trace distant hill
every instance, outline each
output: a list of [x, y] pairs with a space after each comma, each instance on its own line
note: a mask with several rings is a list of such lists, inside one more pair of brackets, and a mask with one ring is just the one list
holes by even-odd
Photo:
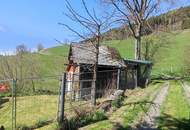
[[[148, 18], [148, 22], [150, 26], [153, 30], [168, 30], [173, 31], [178, 30], [189, 29], [190, 27], [190, 6], [186, 6], [188, 7], [182, 7], [178, 9], [170, 11], [166, 13], [162, 14], [158, 16], [152, 17], [149, 20]], [[104, 39], [107, 40], [120, 40], [127, 39], [131, 34], [127, 26], [125, 26], [121, 27], [112, 29], [104, 34]], [[148, 35], [149, 34], [153, 31], [147, 27], [145, 28]]]
[[[153, 18], [149, 19], [152, 27], [157, 28], [161, 28], [161, 26], [165, 24], [173, 30], [171, 34], [167, 34], [169, 38], [172, 42], [166, 47], [161, 48], [156, 56], [156, 60], [154, 64], [152, 76], [153, 75], [159, 76], [158, 75], [175, 73], [176, 75], [180, 75], [185, 71], [184, 67], [186, 67], [184, 58], [185, 59], [187, 59], [190, 53], [188, 53], [188, 49], [190, 45], [190, 29], [186, 29], [190, 27], [190, 6], [188, 7], [180, 8], [180, 9], [172, 11], [169, 12], [156, 17], [151, 17]], [[68, 62], [67, 58], [69, 50], [69, 45], [62, 45], [64, 46], [59, 46], [51, 48], [48, 48], [39, 52], [32, 54], [38, 59], [40, 67], [39, 72], [40, 72], [42, 76], [56, 75], [61, 74], [65, 71], [66, 66], [64, 65]], [[130, 34], [125, 31], [123, 27], [117, 29], [113, 29], [105, 35], [107, 35], [104, 44], [105, 44], [109, 46], [114, 47], [119, 50], [120, 54], [124, 58], [134, 59], [134, 42], [133, 38], [130, 38]], [[126, 35], [129, 37], [126, 40]]]
[[[155, 57], [155, 63], [154, 63], [152, 75], [154, 76], [167, 75], [173, 75], [180, 76], [187, 72], [186, 70], [188, 69], [187, 66], [186, 60], [189, 60], [190, 58], [189, 52], [190, 48], [190, 29], [186, 29], [184, 30], [174, 31], [171, 33], [167, 33], [168, 40], [170, 40], [170, 43], [166, 46], [159, 49]], [[107, 45], [114, 47], [118, 49], [122, 57], [125, 58], [134, 59], [134, 49], [135, 51], [134, 44], [134, 40], [130, 38], [126, 39], [128, 40], [111, 40], [106, 42]]]
[[[160, 48], [160, 49], [156, 55], [156, 60], [154, 64], [152, 75], [156, 76], [164, 74], [168, 75], [172, 74], [177, 75], [181, 75], [184, 73], [186, 65], [185, 63], [185, 59], [190, 57], [188, 52], [188, 48], [190, 48], [190, 29], [184, 29], [186, 30], [174, 31], [173, 32], [167, 34], [171, 43], [166, 46], [168, 47], [164, 47]], [[41, 65], [41, 70], [44, 75], [49, 75], [60, 74], [64, 71], [65, 67], [64, 64], [68, 62], [67, 59], [69, 48], [68, 44], [63, 46], [60, 46], [52, 48], [47, 49], [45, 53], [40, 53], [36, 54], [39, 58]], [[134, 39], [130, 38], [126, 40], [110, 40], [103, 43], [107, 45], [115, 48], [118, 49], [122, 57], [125, 58], [134, 59]]]

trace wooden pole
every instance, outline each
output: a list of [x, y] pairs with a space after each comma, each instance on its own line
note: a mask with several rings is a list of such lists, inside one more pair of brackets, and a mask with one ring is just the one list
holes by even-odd
[[13, 79], [12, 83], [13, 81], [12, 94], [12, 130], [16, 130], [16, 84], [17, 80]]
[[134, 71], [133, 69], [133, 73], [135, 85], [134, 87], [137, 88], [138, 84], [138, 78], [137, 71], [137, 67]]
[[97, 78], [98, 64], [99, 51], [100, 41], [100, 35], [101, 37], [100, 28], [102, 26], [98, 25], [97, 31], [96, 40], [97, 41], [95, 45], [96, 53], [96, 60], [94, 66], [94, 70], [93, 74], [94, 72], [93, 78], [92, 89], [91, 93], [91, 97], [92, 103], [91, 101], [92, 105], [94, 105], [95, 107], [96, 103], [96, 92], [97, 82]]
[[117, 89], [120, 89], [120, 71], [121, 71], [119, 67], [117, 74]]
[[65, 95], [66, 81], [66, 73], [64, 73], [64, 75], [62, 77], [61, 89], [60, 102], [60, 108], [58, 109], [60, 109], [58, 121], [61, 125], [64, 121], [64, 115], [65, 101]]

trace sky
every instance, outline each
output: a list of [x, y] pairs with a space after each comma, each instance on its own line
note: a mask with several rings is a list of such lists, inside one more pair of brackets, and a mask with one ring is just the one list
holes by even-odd
[[[15, 49], [17, 45], [24, 44], [28, 47], [32, 49], [36, 47], [38, 43], [42, 43], [46, 47], [50, 47], [55, 46], [60, 44], [55, 40], [63, 41], [70, 40], [74, 39], [73, 33], [68, 30], [57, 23], [63, 22], [61, 23], [69, 24], [70, 26], [78, 30], [82, 29], [80, 27], [70, 21], [62, 12], [66, 12], [65, 1], [63, 0], [0, 0], [0, 51], [10, 51]], [[97, 9], [98, 11], [103, 9], [99, 2], [96, 2], [99, 0], [87, 0], [87, 3], [90, 9], [93, 8]], [[80, 0], [70, 0], [72, 4], [76, 10], [83, 14], [82, 6]], [[180, 2], [177, 2], [176, 7], [184, 6], [189, 4], [190, 0], [180, 0]]]

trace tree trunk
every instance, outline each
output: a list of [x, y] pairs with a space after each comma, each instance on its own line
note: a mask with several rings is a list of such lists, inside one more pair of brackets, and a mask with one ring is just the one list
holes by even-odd
[[92, 90], [91, 95], [92, 105], [96, 105], [96, 94], [97, 80], [97, 76], [98, 66], [98, 62], [99, 48], [99, 43], [98, 43], [95, 45], [96, 49], [96, 60], [94, 65], [93, 76]]
[[95, 56], [96, 60], [94, 65], [93, 80], [92, 89], [91, 96], [92, 104], [95, 105], [96, 105], [96, 96], [97, 82], [98, 67], [98, 61], [99, 53], [100, 39], [101, 34], [100, 33], [100, 26], [98, 26], [97, 34], [96, 39], [97, 37], [97, 43], [95, 44], [96, 54], [96, 58]]
[[141, 36], [140, 35], [136, 37], [135, 40], [135, 59], [137, 60], [141, 60]]
[[[136, 39], [135, 44], [135, 59], [137, 60], [141, 60], [141, 26], [140, 24], [137, 28], [136, 32], [136, 36], [135, 41]], [[141, 67], [138, 65], [136, 69], [137, 69], [137, 73], [136, 76], [137, 76], [136, 79], [137, 79], [136, 82], [137, 82], [136, 85], [138, 85], [134, 87], [136, 87], [141, 85]]]
[[32, 89], [34, 93], [35, 91], [35, 85], [33, 80], [31, 80], [32, 84]]

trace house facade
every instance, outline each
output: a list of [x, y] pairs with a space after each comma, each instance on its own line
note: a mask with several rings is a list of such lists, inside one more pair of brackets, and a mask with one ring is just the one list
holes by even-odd
[[[141, 66], [142, 65], [144, 65], [147, 66], [139, 61], [136, 61], [124, 60], [120, 55], [118, 51], [114, 48], [103, 45], [100, 45], [99, 48], [98, 62], [97, 71], [97, 80], [96, 91], [97, 97], [101, 97], [107, 95], [105, 94], [109, 94], [108, 90], [117, 89], [121, 89], [134, 88], [139, 85], [138, 80], [140, 83], [140, 78], [137, 77], [137, 68]], [[90, 95], [93, 81], [93, 70], [95, 62], [96, 56], [96, 50], [94, 45], [90, 43], [79, 43], [77, 44], [72, 44], [70, 47], [69, 55], [68, 55], [67, 76], [67, 87], [66, 91], [70, 92], [70, 91], [74, 92], [73, 98], [74, 97], [80, 97], [84, 95]]]
[[[67, 87], [67, 91], [76, 90], [86, 89], [86, 91], [84, 92], [90, 93], [90, 89], [88, 90], [86, 88], [91, 88], [93, 80], [93, 70], [95, 62], [96, 56], [96, 50], [94, 45], [90, 43], [84, 43], [82, 44], [75, 44], [71, 45], [68, 58], [69, 62], [67, 66], [67, 77], [68, 82]], [[120, 75], [120, 71], [126, 69], [126, 66], [118, 51], [115, 49], [107, 46], [101, 45], [99, 48], [98, 64], [97, 71], [97, 96], [102, 96], [106, 93], [102, 92], [105, 91], [109, 89], [115, 89], [120, 87], [119, 85]], [[81, 91], [79, 95], [85, 95], [83, 90]]]

